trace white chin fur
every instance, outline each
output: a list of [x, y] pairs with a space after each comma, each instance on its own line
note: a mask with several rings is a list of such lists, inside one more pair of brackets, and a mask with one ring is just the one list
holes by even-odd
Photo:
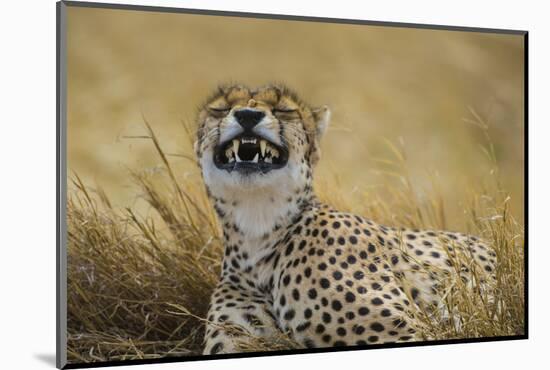
[[224, 199], [227, 205], [237, 201], [237, 206], [230, 209], [227, 214], [248, 237], [259, 237], [273, 230], [275, 224], [287, 215], [290, 210], [294, 214], [295, 203], [287, 203], [287, 198], [292, 195], [294, 190], [299, 186], [303, 186], [304, 179], [300, 174], [300, 169], [290, 157], [285, 167], [262, 174], [248, 175], [244, 176], [235, 171], [230, 173], [225, 170], [218, 169], [213, 162], [211, 149], [202, 154], [201, 163], [204, 180], [213, 196]]

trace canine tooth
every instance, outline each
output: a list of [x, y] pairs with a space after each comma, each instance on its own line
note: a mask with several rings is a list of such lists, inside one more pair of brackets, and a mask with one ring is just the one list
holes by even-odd
[[225, 153], [225, 154], [227, 158], [232, 158], [233, 149], [232, 148], [228, 148]]
[[229, 163], [231, 163], [235, 161], [235, 158], [234, 157], [230, 157], [229, 159]]
[[264, 162], [268, 163], [272, 163], [272, 159], [270, 157], [266, 157], [264, 160]]
[[260, 146], [262, 157], [265, 157], [265, 155], [267, 144], [265, 140], [260, 140]]
[[233, 141], [233, 150], [236, 156], [238, 157], [239, 146], [240, 144], [239, 140], [235, 139]]
[[276, 158], [279, 156], [279, 152], [275, 149], [273, 147], [272, 151], [272, 155], [275, 159]]
[[241, 159], [239, 157], [237, 151], [235, 154], [235, 158], [237, 162], [241, 162]]
[[256, 154], [252, 161], [254, 163], [258, 163], [259, 155], [259, 153], [256, 153]]

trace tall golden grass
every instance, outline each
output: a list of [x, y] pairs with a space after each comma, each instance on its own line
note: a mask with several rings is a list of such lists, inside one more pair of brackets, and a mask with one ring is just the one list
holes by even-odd
[[[144, 170], [129, 170], [127, 176], [136, 186], [135, 196], [146, 201], [150, 208], [144, 215], [129, 207], [120, 209], [112, 205], [108, 195], [98, 186], [87, 186], [75, 172], [70, 177], [67, 211], [68, 223], [68, 357], [70, 363], [114, 360], [147, 359], [169, 356], [197, 355], [201, 353], [203, 330], [210, 294], [218, 278], [223, 247], [218, 226], [200, 179], [181, 176], [174, 171], [168, 156], [151, 128], [146, 124], [148, 133], [145, 137], [156, 151], [159, 166]], [[420, 311], [417, 315], [422, 324], [422, 335], [427, 339], [472, 338], [523, 334], [524, 327], [524, 233], [522, 222], [513, 218], [510, 211], [510, 196], [500, 184], [497, 157], [489, 137], [487, 124], [476, 118], [474, 123], [486, 139], [483, 159], [490, 165], [491, 170], [488, 176], [472, 186], [463, 202], [462, 223], [468, 227], [463, 231], [484, 237], [491, 245], [498, 258], [494, 281], [490, 283], [490, 294], [476, 282], [465, 284], [459, 280], [447, 286], [442, 304], [453, 314], [446, 318], [436, 313]], [[403, 144], [386, 141], [387, 155], [383, 158], [372, 158], [378, 170], [390, 179], [386, 192], [355, 192], [352, 197], [340, 198], [334, 190], [340, 180], [335, 176], [317, 183], [318, 194], [321, 199], [343, 210], [348, 210], [388, 225], [443, 229], [447, 227], [445, 198], [438, 191], [437, 176], [427, 178], [428, 188], [416, 188], [408, 173], [408, 160]], [[242, 350], [255, 351], [290, 348], [296, 345], [282, 335], [274, 341], [256, 340]], [[456, 255], [453, 260], [455, 266], [468, 265], [476, 272], [470, 255]]]

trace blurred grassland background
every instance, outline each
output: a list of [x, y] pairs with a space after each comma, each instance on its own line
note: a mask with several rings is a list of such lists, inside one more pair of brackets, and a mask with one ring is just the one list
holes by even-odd
[[357, 197], [382, 196], [390, 183], [400, 180], [384, 173], [392, 168], [379, 159], [393, 156], [385, 141], [404, 149], [408, 174], [418, 188], [430, 188], [434, 180], [445, 203], [446, 226], [453, 229], [464, 229], [462, 214], [467, 190], [481, 185], [491, 168], [479, 147], [486, 144], [483, 131], [468, 121], [480, 120], [488, 124], [498, 161], [502, 185], [511, 195], [511, 212], [518, 219], [522, 219], [524, 191], [523, 40], [521, 36], [464, 32], [274, 20], [68, 7], [68, 170], [79, 174], [86, 185], [101, 185], [116, 207], [132, 206], [144, 213], [149, 208], [137, 196], [127, 169], [153, 169], [160, 163], [149, 140], [126, 138], [146, 135], [144, 116], [156, 133], [166, 153], [178, 155], [169, 157], [176, 173], [200, 185], [199, 173], [194, 161], [179, 155], [194, 158], [190, 141], [181, 122], [193, 123], [197, 108], [219, 83], [237, 81], [254, 86], [277, 80], [288, 84], [312, 105], [329, 104], [333, 113], [332, 123], [322, 143], [323, 156], [316, 174], [318, 189], [337, 187], [342, 202], [353, 204]]

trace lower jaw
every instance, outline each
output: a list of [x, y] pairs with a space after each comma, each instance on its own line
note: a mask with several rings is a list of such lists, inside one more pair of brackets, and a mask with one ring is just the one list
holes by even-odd
[[277, 170], [285, 166], [283, 165], [276, 165], [265, 163], [238, 162], [237, 162], [234, 163], [221, 165], [216, 166], [219, 168], [225, 170], [230, 173], [235, 172], [245, 175], [258, 174], [265, 174], [273, 170]]

